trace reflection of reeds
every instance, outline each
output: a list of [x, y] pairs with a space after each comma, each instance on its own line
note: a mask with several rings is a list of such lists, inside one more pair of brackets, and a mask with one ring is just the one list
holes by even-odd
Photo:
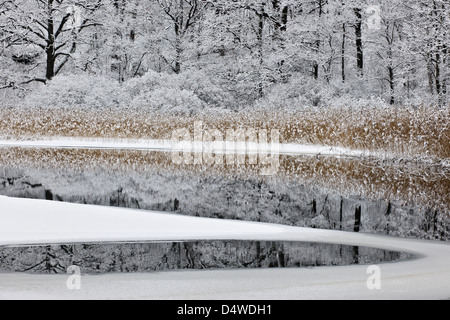
[[282, 142], [319, 144], [393, 153], [412, 156], [423, 155], [445, 159], [450, 158], [450, 108], [440, 109], [431, 107], [418, 109], [404, 108], [364, 108], [351, 110], [346, 108], [320, 109], [308, 109], [299, 111], [261, 112], [252, 111], [240, 112], [212, 112], [191, 116], [158, 115], [144, 111], [130, 110], [44, 110], [0, 109], [0, 138], [29, 138], [59, 136], [74, 137], [97, 137], [119, 139], [124, 138], [141, 139], [170, 139], [174, 130], [181, 128], [189, 128], [192, 132], [195, 121], [202, 121], [206, 129], [216, 128], [223, 132], [234, 128], [273, 129], [279, 130]]
[[165, 172], [175, 175], [187, 175], [231, 177], [239, 177], [243, 179], [282, 179], [320, 187], [331, 192], [352, 195], [359, 195], [372, 199], [386, 199], [402, 201], [406, 204], [422, 206], [442, 212], [450, 212], [450, 168], [440, 163], [395, 161], [366, 158], [342, 158], [302, 156], [304, 157], [281, 156], [278, 171], [274, 177], [261, 177], [260, 173], [264, 164], [251, 165], [247, 163], [240, 165], [231, 165], [226, 163], [222, 165], [177, 165], [173, 163], [171, 153], [134, 151], [99, 150], [47, 149], [36, 149], [6, 148], [0, 150], [0, 165], [4, 166], [25, 167], [64, 170], [101, 170], [125, 172], [129, 171], [144, 172]]

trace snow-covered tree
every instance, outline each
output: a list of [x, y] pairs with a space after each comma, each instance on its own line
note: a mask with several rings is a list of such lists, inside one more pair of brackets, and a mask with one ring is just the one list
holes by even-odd
[[[6, 0], [6, 6], [9, 10], [5, 13], [3, 33], [9, 38], [7, 46], [10, 50], [13, 60], [20, 64], [33, 66], [32, 70], [26, 76], [25, 82], [39, 81], [44, 82], [51, 79], [61, 71], [76, 51], [78, 36], [83, 30], [101, 23], [95, 20], [93, 15], [102, 4], [102, 0], [18, 0], [11, 3]], [[41, 64], [45, 66], [44, 70], [40, 69]]]
[[184, 48], [183, 41], [188, 33], [201, 18], [206, 9], [210, 3], [210, 1], [198, 0], [157, 0], [164, 12], [167, 18], [172, 23], [173, 37], [171, 38], [171, 42], [174, 52], [172, 66], [173, 70], [176, 74], [181, 73], [182, 59]]

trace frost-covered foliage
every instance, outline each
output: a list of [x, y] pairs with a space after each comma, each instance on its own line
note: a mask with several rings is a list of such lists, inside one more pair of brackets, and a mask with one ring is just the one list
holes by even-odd
[[196, 68], [192, 68], [176, 76], [173, 76], [173, 81], [178, 82], [181, 89], [189, 90], [195, 93], [201, 101], [205, 104], [208, 109], [213, 109], [225, 107], [233, 107], [234, 99], [233, 95], [229, 93], [225, 87], [218, 84], [216, 79], [209, 73], [203, 71]]
[[[289, 110], [289, 111], [313, 109], [315, 107], [335, 109], [336, 108], [342, 108], [347, 109], [352, 108], [364, 110], [365, 108], [370, 107], [381, 109], [389, 107], [389, 104], [382, 98], [378, 96], [363, 97], [357, 89], [352, 86], [356, 85], [361, 89], [362, 82], [347, 85], [327, 83], [326, 81], [316, 80], [312, 80], [300, 74], [295, 74], [290, 77], [288, 81], [272, 86], [261, 99], [257, 100], [253, 106], [245, 109], [268, 110]], [[410, 99], [408, 105], [420, 106], [424, 101], [419, 99], [414, 100]], [[433, 106], [433, 103], [428, 104]]]
[[148, 110], [174, 114], [192, 114], [203, 108], [202, 102], [192, 91], [184, 90], [178, 90], [174, 88], [157, 88], [153, 90], [143, 92], [129, 103], [131, 108]]
[[183, 87], [176, 75], [172, 75], [150, 71], [142, 77], [133, 79], [127, 82], [123, 87], [124, 96], [129, 96], [130, 100], [129, 107], [136, 110], [158, 111], [162, 113], [183, 114], [192, 114], [204, 107], [203, 103], [194, 92], [186, 87]]
[[124, 97], [128, 97], [130, 102], [128, 106], [136, 110], [145, 110], [158, 111], [163, 113], [186, 114], [193, 114], [205, 108], [213, 109], [227, 104], [231, 98], [227, 95], [226, 91], [214, 84], [208, 76], [199, 70], [194, 69], [178, 74], [157, 73], [151, 70], [141, 77], [132, 79], [126, 82], [122, 88]]
[[[57, 76], [46, 85], [41, 84], [27, 94], [28, 90], [4, 92], [4, 97], [9, 96], [8, 101], [14, 105], [13, 100], [25, 96], [25, 103], [21, 100], [21, 106], [40, 109], [53, 108], [68, 110], [109, 110], [118, 108], [124, 111], [131, 109], [135, 112], [146, 112], [177, 115], [191, 115], [204, 112], [221, 112], [225, 109], [239, 109], [243, 111], [252, 113], [260, 111], [271, 112], [314, 110], [315, 107], [331, 109], [331, 113], [337, 108], [364, 110], [368, 107], [378, 109], [385, 109], [390, 106], [381, 98], [376, 96], [365, 98], [356, 98], [351, 88], [334, 85], [319, 81], [313, 81], [299, 74], [290, 77], [289, 81], [272, 86], [263, 97], [250, 104], [240, 106], [235, 96], [229, 92], [226, 87], [214, 83], [208, 75], [196, 68], [179, 74], [160, 73], [153, 71], [149, 71], [141, 77], [134, 78], [122, 83], [108, 77], [81, 75]], [[423, 105], [423, 99], [418, 98], [408, 100], [410, 105]]]
[[289, 109], [293, 110], [319, 106], [322, 107], [326, 107], [335, 101], [335, 99], [342, 95], [342, 91], [338, 88], [320, 81], [312, 81], [304, 76], [298, 74], [291, 77], [288, 82], [275, 85], [266, 93], [264, 97], [256, 102], [256, 107], [268, 110], [279, 109]]
[[[274, 0], [236, 1], [232, 0], [214, 1], [103, 1], [101, 6], [94, 1], [76, 0], [22, 0], [20, 7], [12, 1], [2, 0], [0, 6], [0, 58], [4, 70], [0, 76], [0, 86], [14, 82], [29, 89], [29, 84], [35, 81], [43, 82], [64, 74], [100, 75], [112, 78], [122, 83], [150, 72], [177, 74], [171, 81], [178, 82], [182, 90], [191, 91], [208, 106], [244, 107], [264, 97], [278, 105], [277, 92], [283, 95], [293, 92], [297, 104], [319, 106], [331, 105], [336, 97], [371, 100], [371, 95], [391, 105], [406, 105], [437, 104], [444, 107], [449, 104], [448, 32], [449, 28], [448, 1], [434, 0], [432, 6], [421, 0], [379, 0], [375, 5], [366, 0], [356, 4], [354, 0], [312, 0], [307, 2]], [[148, 94], [135, 104], [152, 108], [146, 101], [172, 95], [172, 90], [165, 88], [166, 93]], [[183, 92], [183, 104], [196, 103]], [[169, 99], [168, 103], [177, 111], [180, 104]], [[47, 38], [46, 29], [53, 32]], [[78, 23], [78, 31], [71, 30]], [[286, 88], [282, 88], [286, 81], [290, 81]], [[46, 50], [50, 45], [54, 50]]]
[[91, 109], [91, 110], [107, 108], [114, 108], [119, 106], [121, 99], [121, 89], [120, 85], [117, 81], [104, 77], [97, 77], [86, 75], [73, 75], [71, 76], [58, 76], [27, 96], [25, 101], [25, 105], [32, 108], [43, 109], [53, 108], [69, 110]]

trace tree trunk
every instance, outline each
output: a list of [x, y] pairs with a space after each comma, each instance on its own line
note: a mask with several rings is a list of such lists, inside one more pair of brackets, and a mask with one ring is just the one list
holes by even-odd
[[442, 93], [441, 88], [442, 90], [441, 82], [441, 78], [440, 80], [441, 74], [440, 67], [441, 59], [440, 54], [438, 51], [435, 56], [436, 61], [435, 66], [435, 80], [436, 92], [438, 96], [439, 105], [442, 105], [443, 101], [442, 97]]
[[344, 22], [343, 27], [342, 43], [341, 50], [341, 71], [342, 81], [344, 84], [346, 80], [345, 67], [345, 51], [346, 33], [346, 26]]
[[395, 84], [394, 79], [395, 81], [395, 76], [393, 62], [393, 50], [392, 52], [393, 35], [391, 39], [390, 40], [389, 35], [387, 35], [388, 45], [389, 46], [388, 53], [389, 64], [387, 68], [388, 72], [388, 78], [390, 90], [390, 104], [393, 105], [395, 104]]
[[55, 63], [56, 59], [55, 59], [53, 50], [53, 46], [50, 46], [46, 51], [47, 58], [46, 63], [46, 77], [49, 81], [50, 80], [55, 76]]
[[275, 38], [276, 38], [281, 26], [281, 17], [280, 4], [280, 0], [272, 0], [272, 6], [275, 12], [273, 15], [277, 22], [280, 22], [279, 26], [276, 22], [274, 25], [275, 32], [274, 33]]
[[355, 210], [355, 217], [354, 228], [354, 232], [359, 232], [361, 227], [361, 206], [357, 206]]
[[357, 246], [353, 246], [353, 263], [355, 264], [359, 264], [359, 247]]
[[175, 56], [173, 70], [176, 74], [179, 74], [181, 71], [181, 62], [183, 51], [182, 44], [182, 40], [177, 27], [175, 28], [176, 32], [175, 49]]
[[259, 18], [257, 32], [258, 49], [259, 69], [259, 78], [260, 76], [258, 87], [258, 93], [260, 98], [262, 98], [264, 94], [263, 85], [263, 72], [262, 72], [264, 61], [263, 53], [264, 51], [264, 38], [263, 40], [264, 34], [263, 35], [264, 29], [264, 25], [265, 19], [264, 15], [265, 11], [265, 5], [264, 2], [261, 6], [261, 13], [259, 14]]
[[447, 57], [448, 51], [447, 47], [448, 48], [446, 44], [443, 44], [443, 51], [442, 63], [444, 74], [443, 73], [442, 86], [442, 95], [443, 103], [444, 105], [447, 101], [447, 96], [448, 92], [447, 88], [448, 82], [448, 77], [450, 70], [448, 64], [448, 55]]
[[389, 200], [388, 205], [385, 216], [386, 216], [387, 223], [386, 228], [386, 233], [388, 236], [390, 232], [390, 228], [389, 224], [391, 212], [392, 210], [392, 206], [390, 201]]
[[289, 11], [289, 7], [287, 6], [285, 6], [282, 11], [281, 19], [281, 23], [282, 25], [280, 29], [282, 31], [286, 31], [287, 29], [288, 17]]
[[358, 8], [357, 7], [354, 11], [357, 18], [357, 21], [355, 25], [356, 44], [357, 54], [356, 56], [357, 60], [357, 72], [359, 77], [363, 77], [364, 73], [364, 56], [362, 38], [362, 9]]
[[319, 76], [319, 66], [317, 62], [314, 62], [313, 67], [313, 76], [315, 80], [318, 80]]
[[55, 64], [56, 60], [55, 55], [55, 41], [54, 30], [53, 9], [53, 0], [48, 0], [48, 15], [47, 26], [48, 36], [47, 41], [46, 58], [46, 78], [50, 81], [55, 75]]
[[395, 104], [395, 92], [394, 75], [394, 71], [392, 67], [393, 66], [389, 66], [388, 68], [389, 76], [390, 94], [390, 104], [393, 105]]
[[428, 59], [427, 65], [428, 83], [429, 88], [431, 96], [432, 95], [434, 95], [434, 81], [433, 79], [434, 75], [433, 68], [433, 64], [431, 60], [431, 54], [429, 54]]
[[[318, 80], [319, 76], [319, 64], [318, 62], [314, 62], [313, 67], [313, 76], [315, 80]], [[317, 34], [318, 40], [317, 39], [314, 45], [318, 56], [319, 55], [320, 49], [321, 39], [320, 41], [320, 36], [321, 35]], [[323, 13], [323, 5], [322, 0], [319, 0], [318, 4], [319, 6], [319, 12], [318, 14], [320, 19]]]

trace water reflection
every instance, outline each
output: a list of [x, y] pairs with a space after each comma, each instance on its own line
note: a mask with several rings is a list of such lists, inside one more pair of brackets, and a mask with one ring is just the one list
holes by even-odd
[[[273, 176], [281, 181], [300, 182], [345, 194], [356, 192], [375, 199], [394, 199], [407, 203], [417, 204], [427, 208], [438, 208], [438, 211], [449, 211], [448, 195], [450, 191], [449, 175], [450, 168], [441, 162], [432, 163], [416, 160], [393, 160], [368, 157], [364, 158], [331, 157], [319, 156], [300, 156], [280, 155], [276, 162], [277, 166]], [[238, 177], [244, 180], [265, 180], [261, 172], [270, 167], [264, 160], [251, 165], [248, 154], [242, 162], [208, 164], [205, 158], [198, 164], [175, 164], [171, 152], [162, 152], [135, 150], [58, 149], [9, 148], [0, 148], [0, 166], [19, 169], [18, 164], [33, 176], [40, 170], [54, 176], [53, 181], [60, 181], [63, 175], [72, 175], [82, 172], [93, 172], [99, 175], [110, 175], [118, 177], [122, 174], [126, 176], [130, 174], [171, 174], [177, 177], [196, 176], [231, 178]], [[0, 176], [0, 190], [2, 181]]]
[[148, 272], [160, 270], [197, 269], [263, 268], [287, 268], [329, 266], [338, 266], [356, 264], [372, 264], [410, 258], [408, 254], [372, 248], [327, 244], [291, 242], [255, 241], [197, 241], [189, 242], [120, 243], [98, 244], [79, 244], [21, 247], [6, 247], [0, 248], [0, 271], [5, 271], [41, 273], [65, 273], [69, 265], [78, 265], [84, 274], [115, 272]]

